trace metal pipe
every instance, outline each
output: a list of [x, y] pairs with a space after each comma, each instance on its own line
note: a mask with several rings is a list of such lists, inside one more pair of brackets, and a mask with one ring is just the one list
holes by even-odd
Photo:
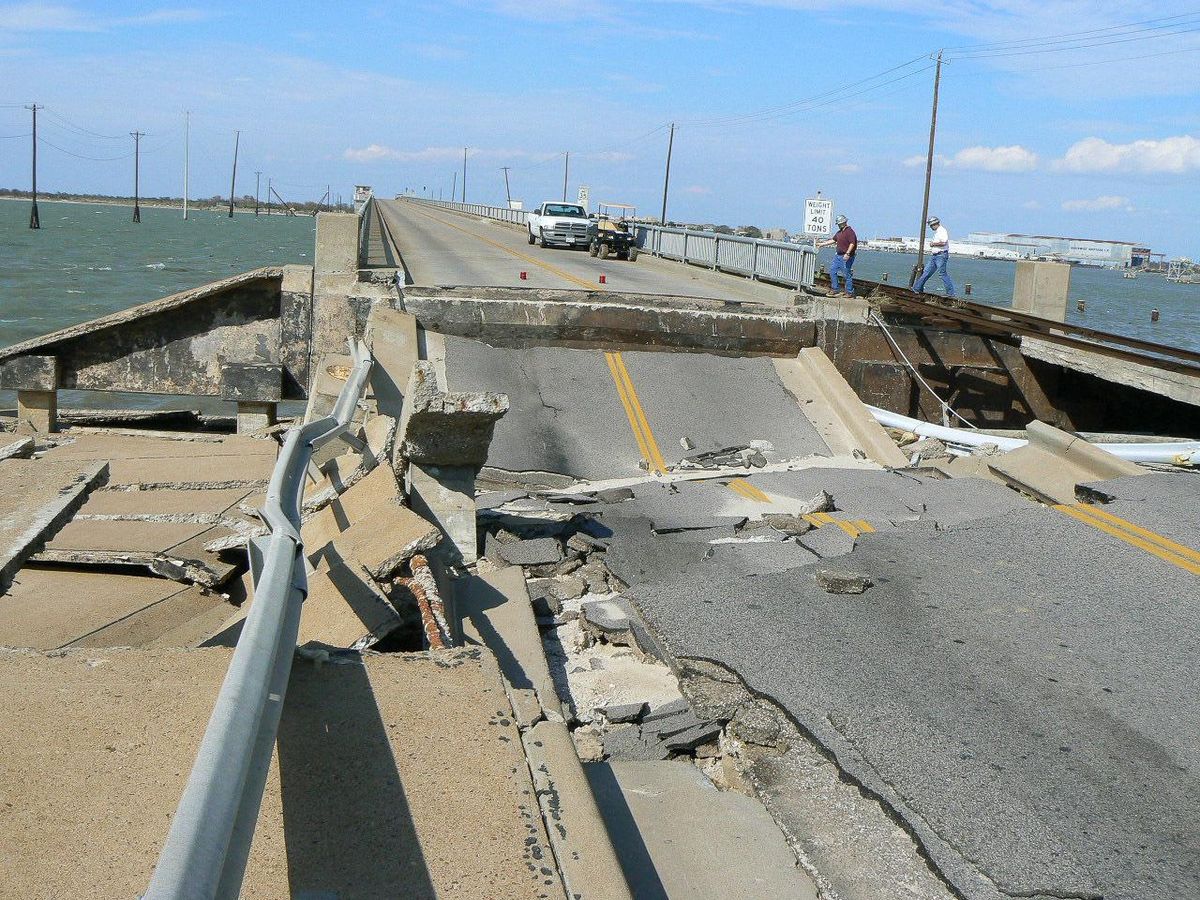
[[[1028, 440], [989, 435], [976, 430], [972, 431], [937, 425], [868, 405], [867, 409], [880, 424], [889, 427], [909, 431], [920, 436], [936, 438], [946, 443], [964, 447], [976, 447], [992, 444], [1007, 452], [1028, 445]], [[1200, 465], [1200, 441], [1158, 443], [1097, 443], [1092, 445], [1122, 459], [1140, 463], [1160, 463], [1187, 466]]]
[[255, 580], [255, 597], [216, 702], [173, 821], [144, 897], [148, 900], [234, 898], [239, 894], [284, 701], [298, 629], [301, 605], [307, 591], [300, 527], [300, 508], [305, 473], [315, 445], [345, 431], [372, 366], [370, 353], [362, 344], [350, 342], [354, 365], [332, 415], [290, 430], [272, 474], [261, 516], [271, 533], [252, 548], [251, 558], [262, 558]]

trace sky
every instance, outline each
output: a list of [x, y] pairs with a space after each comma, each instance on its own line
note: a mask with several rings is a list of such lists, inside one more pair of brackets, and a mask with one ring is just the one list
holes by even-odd
[[348, 200], [356, 183], [369, 184], [383, 197], [407, 191], [449, 198], [467, 148], [467, 200], [503, 205], [507, 165], [512, 196], [529, 206], [562, 196], [565, 154], [569, 153], [568, 195], [587, 183], [592, 198], [660, 213], [669, 123], [676, 122], [668, 203], [670, 220], [801, 229], [804, 199], [819, 192], [850, 218], [861, 238], [916, 234], [919, 228], [936, 53], [944, 50], [930, 210], [959, 238], [976, 229], [1137, 241], [1172, 256], [1200, 257], [1200, 7], [1166, 0], [1157, 3], [1063, 0], [643, 0], [447, 0], [229, 3], [213, 0], [202, 5], [102, 2], [0, 4], [0, 187], [29, 186], [29, 102], [39, 103], [39, 189], [130, 194], [133, 180], [132, 131], [142, 130], [141, 193], [178, 196], [182, 190], [184, 111], [191, 111], [191, 196], [228, 193], [235, 130], [241, 130], [237, 193], [254, 193], [256, 170], [288, 200], [318, 199], [328, 187]]

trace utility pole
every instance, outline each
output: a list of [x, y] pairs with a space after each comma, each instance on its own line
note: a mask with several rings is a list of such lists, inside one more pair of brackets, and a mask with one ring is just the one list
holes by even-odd
[[453, 175], [451, 197], [451, 202], [454, 202], [457, 195], [457, 172], [454, 172]]
[[139, 187], [140, 171], [140, 137], [144, 135], [139, 130], [131, 133], [135, 143], [135, 175], [133, 216], [132, 221], [139, 224], [141, 220], [140, 215], [139, 196], [140, 192]]
[[666, 215], [670, 170], [673, 148], [673, 139], [675, 128], [675, 124], [671, 123], [670, 128], [668, 150], [667, 154], [664, 181], [662, 209], [660, 220], [660, 225], [666, 226]]
[[468, 148], [464, 147], [463, 152], [463, 167], [462, 190], [462, 203], [466, 205], [467, 164], [467, 156]]
[[327, 184], [326, 197], [326, 211], [330, 211], [332, 207], [332, 199], [331, 186]]
[[940, 76], [943, 58], [943, 51], [939, 50], [936, 63], [935, 77], [926, 169], [922, 212], [919, 230], [919, 245], [918, 260], [912, 271], [909, 284], [911, 289], [924, 265], [926, 226], [928, 216], [932, 169], [933, 164], [940, 81]]
[[268, 195], [266, 201], [266, 213], [269, 217], [271, 214], [271, 195], [272, 187], [271, 189], [272, 180], [270, 176], [268, 179]]
[[183, 216], [184, 220], [188, 220], [189, 184], [190, 156], [190, 111], [185, 111], [185, 153], [184, 168], [183, 191]]
[[260, 181], [261, 177], [261, 171], [257, 170], [255, 171], [256, 179], [255, 208], [255, 215], [258, 217], [259, 213]]
[[567, 199], [567, 193], [569, 169], [569, 151], [566, 151], [564, 159], [564, 170], [563, 193], [562, 199], [565, 203]]
[[510, 167], [504, 166], [502, 169], [504, 173], [506, 192], [506, 199], [509, 207], [511, 208], [511, 194], [509, 184], [509, 174]]
[[240, 142], [240, 129], [235, 132], [235, 151], [233, 161], [233, 169], [231, 179], [231, 187], [230, 192], [228, 217], [233, 219], [234, 213], [234, 194], [236, 179], [236, 170], [237, 166], [238, 150]]
[[32, 201], [29, 224], [30, 229], [40, 229], [40, 221], [37, 202], [37, 110], [44, 107], [34, 103], [25, 107], [32, 111]]

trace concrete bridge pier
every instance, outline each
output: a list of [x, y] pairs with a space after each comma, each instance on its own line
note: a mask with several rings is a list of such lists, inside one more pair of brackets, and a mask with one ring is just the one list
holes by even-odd
[[3, 374], [0, 378], [0, 387], [17, 390], [18, 422], [42, 433], [57, 432], [57, 391], [59, 384], [59, 367], [57, 358], [53, 356], [25, 356], [3, 368]]

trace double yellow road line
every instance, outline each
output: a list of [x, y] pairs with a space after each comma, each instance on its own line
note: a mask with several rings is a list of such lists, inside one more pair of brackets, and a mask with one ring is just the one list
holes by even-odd
[[619, 352], [605, 352], [605, 358], [642, 456], [649, 470], [661, 474], [665, 473], [667, 466], [652, 432], [623, 359]]
[[1060, 504], [1053, 507], [1059, 511], [1191, 573], [1200, 575], [1200, 552], [1175, 542], [1161, 535], [1132, 523], [1094, 505], [1086, 504]]

